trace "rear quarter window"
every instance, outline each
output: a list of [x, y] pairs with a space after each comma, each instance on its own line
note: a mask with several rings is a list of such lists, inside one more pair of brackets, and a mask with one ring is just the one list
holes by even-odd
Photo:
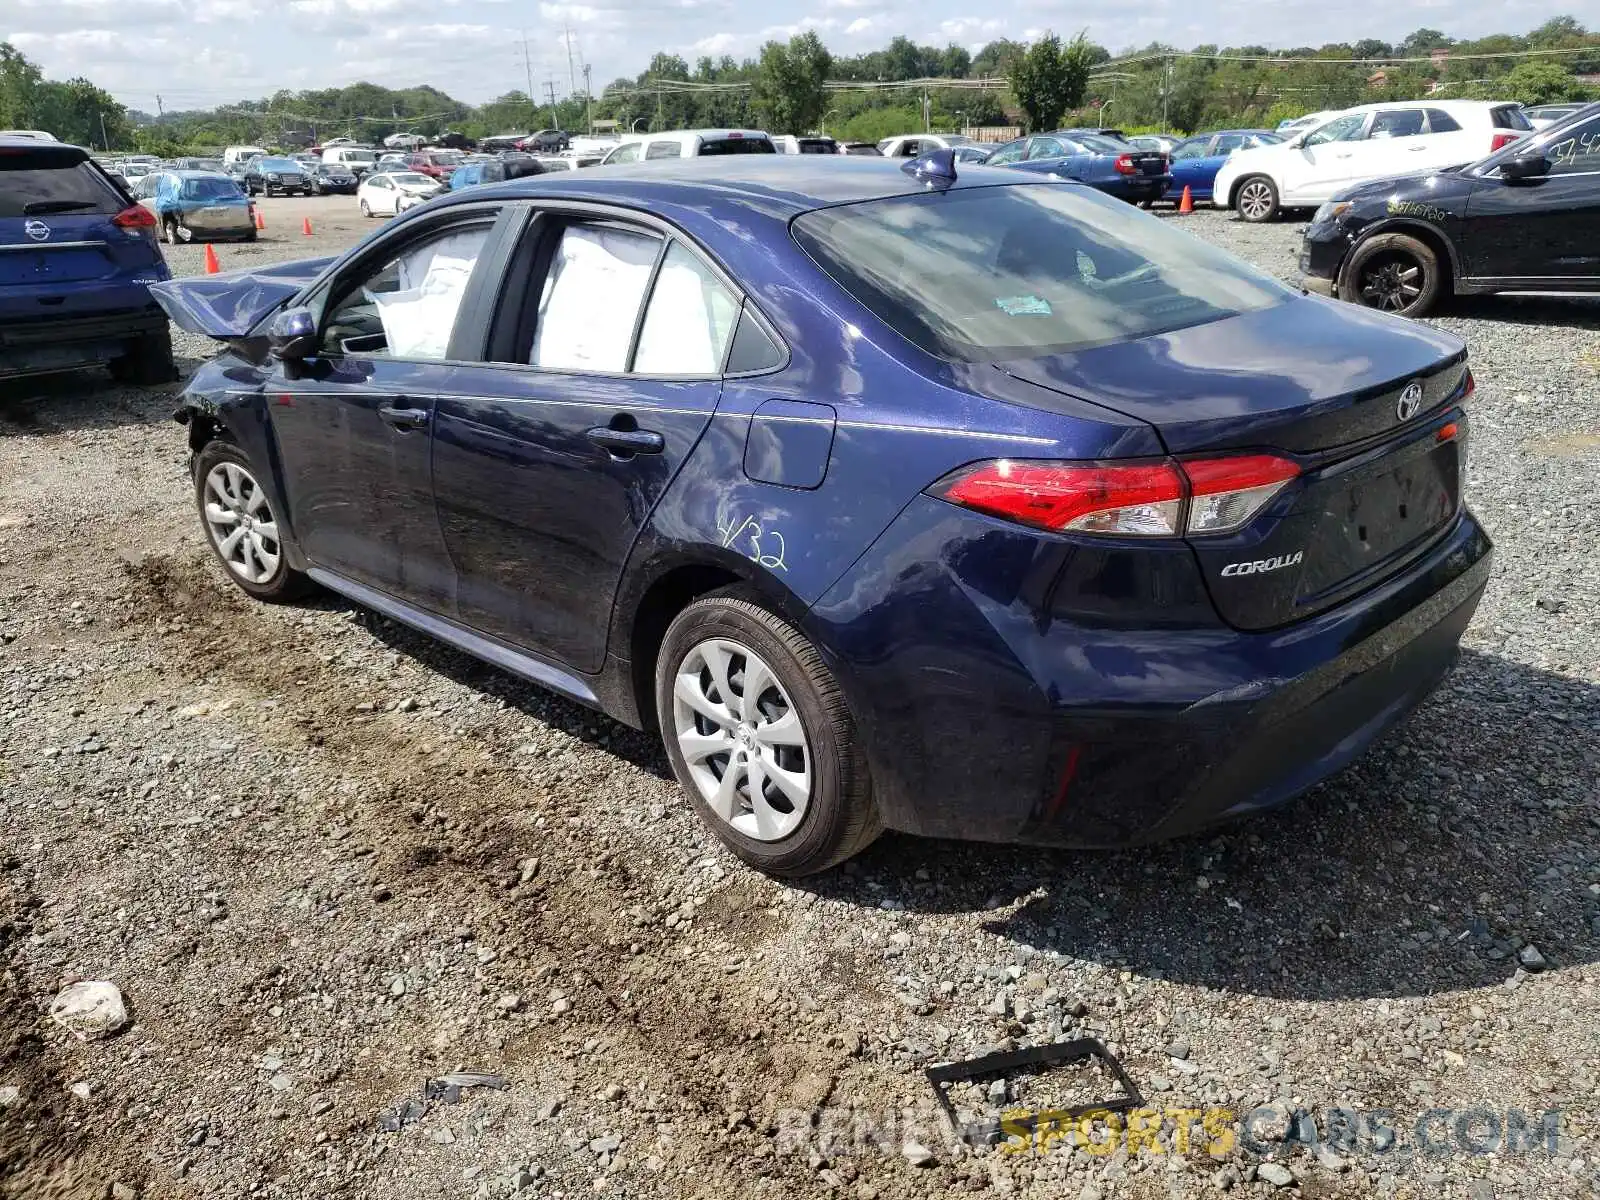
[[1494, 108], [1491, 114], [1493, 127], [1517, 130], [1527, 132], [1533, 129], [1521, 106], [1507, 105]]
[[104, 175], [78, 152], [56, 150], [0, 154], [0, 219], [38, 215], [80, 213], [114, 214], [126, 206], [126, 201]]
[[722, 138], [706, 139], [701, 142], [698, 152], [700, 156], [746, 154], [772, 154], [777, 152], [775, 147], [767, 137], [743, 138]]

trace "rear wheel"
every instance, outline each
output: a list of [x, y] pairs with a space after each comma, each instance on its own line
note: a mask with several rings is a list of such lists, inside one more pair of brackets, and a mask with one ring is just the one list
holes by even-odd
[[1341, 275], [1339, 294], [1343, 300], [1408, 317], [1420, 316], [1434, 307], [1442, 290], [1443, 274], [1437, 253], [1421, 240], [1405, 234], [1391, 233], [1372, 237], [1356, 248]]
[[120, 382], [141, 386], [155, 386], [173, 382], [178, 378], [169, 331], [164, 329], [142, 336], [133, 343], [128, 351], [108, 364], [111, 375]]
[[359, 206], [361, 214], [364, 218], [371, 218], [373, 213], [366, 199], [361, 199]]
[[1278, 190], [1270, 178], [1258, 175], [1249, 177], [1238, 188], [1236, 206], [1243, 220], [1253, 223], [1264, 223], [1272, 220], [1279, 214], [1280, 206]]
[[168, 244], [176, 244], [178, 239], [176, 218], [169, 216], [162, 221], [162, 240]]
[[881, 832], [867, 767], [848, 708], [834, 678], [811, 643], [780, 617], [739, 595], [727, 591], [703, 598], [687, 606], [668, 628], [656, 665], [657, 712], [667, 753], [677, 777], [704, 821], [735, 854], [758, 870], [793, 878], [821, 871], [859, 852]]
[[281, 542], [277, 518], [249, 460], [239, 448], [230, 442], [213, 440], [194, 459], [196, 503], [212, 549], [225, 566], [232, 581], [251, 596], [269, 602], [289, 601], [303, 595], [313, 586], [306, 576], [291, 568]]

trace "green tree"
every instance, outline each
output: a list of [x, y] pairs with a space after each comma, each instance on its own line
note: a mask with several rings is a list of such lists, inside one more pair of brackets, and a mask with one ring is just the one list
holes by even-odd
[[1012, 61], [1026, 51], [1026, 46], [1021, 43], [1001, 38], [982, 47], [972, 60], [970, 67], [970, 74], [976, 77], [989, 77], [1008, 74]]
[[7, 42], [0, 41], [0, 127], [17, 128], [28, 127], [34, 107], [37, 89], [42, 81], [42, 74], [39, 68]]
[[1513, 99], [1524, 105], [1533, 105], [1586, 99], [1586, 89], [1567, 68], [1547, 61], [1527, 61], [1517, 66], [1493, 86], [1497, 98]]
[[1065, 112], [1082, 104], [1087, 88], [1090, 71], [1095, 64], [1095, 48], [1090, 45], [1084, 33], [1080, 34], [1064, 48], [1055, 34], [1048, 34], [1034, 42], [1026, 52], [1013, 59], [1008, 76], [1012, 91], [1026, 118], [1028, 130], [1034, 132], [1056, 128]]
[[763, 46], [752, 97], [755, 113], [770, 132], [803, 134], [815, 128], [827, 107], [827, 94], [823, 88], [832, 68], [832, 58], [814, 31], [809, 30], [792, 38], [786, 45], [773, 41]]

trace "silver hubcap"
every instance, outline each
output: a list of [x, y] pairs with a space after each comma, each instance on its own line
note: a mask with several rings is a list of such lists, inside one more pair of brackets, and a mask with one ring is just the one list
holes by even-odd
[[1266, 184], [1257, 182], [1247, 185], [1240, 194], [1241, 209], [1247, 216], [1258, 219], [1264, 217], [1271, 209], [1272, 201], [1270, 188]]
[[769, 843], [790, 835], [803, 820], [809, 805], [812, 778], [809, 746], [799, 712], [769, 666], [751, 650], [732, 640], [710, 639], [695, 646], [679, 664], [674, 683], [673, 730], [694, 786], [717, 817], [748, 838]]
[[241, 579], [254, 584], [266, 583], [278, 570], [281, 553], [277, 527], [263, 490], [247, 470], [235, 463], [224, 462], [213, 468], [206, 477], [203, 496], [204, 518], [216, 549], [230, 570]]

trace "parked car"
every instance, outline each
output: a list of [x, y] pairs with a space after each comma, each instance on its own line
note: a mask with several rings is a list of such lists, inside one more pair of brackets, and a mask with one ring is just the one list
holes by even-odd
[[373, 172], [360, 182], [357, 193], [361, 215], [367, 217], [382, 215], [397, 215], [442, 193], [446, 187], [438, 179], [413, 171]]
[[1170, 155], [1183, 141], [1188, 140], [1176, 135], [1164, 134], [1146, 134], [1123, 137], [1124, 141], [1138, 149], [1158, 151]]
[[986, 163], [994, 147], [983, 145], [974, 144], [959, 146], [951, 148], [954, 159], [957, 164], [963, 164], [976, 165]]
[[976, 144], [973, 139], [964, 135], [923, 133], [924, 134], [899, 135], [881, 139], [875, 146], [883, 157], [898, 158], [916, 158], [935, 150]]
[[505, 151], [514, 151], [522, 149], [522, 143], [533, 135], [525, 134], [502, 134], [481, 139], [479, 143], [479, 149], [492, 155]]
[[1215, 176], [1231, 154], [1238, 150], [1279, 144], [1284, 140], [1280, 134], [1266, 130], [1227, 130], [1200, 134], [1179, 143], [1169, 156], [1173, 180], [1169, 198], [1177, 199], [1185, 186], [1190, 189], [1191, 199], [1196, 202], [1212, 200]]
[[1585, 105], [1581, 102], [1538, 105], [1529, 107], [1524, 107], [1523, 111], [1531, 126], [1536, 130], [1548, 127], [1583, 109]]
[[172, 169], [179, 170], [190, 170], [226, 174], [225, 163], [219, 158], [193, 157], [181, 157], [173, 161]]
[[154, 163], [141, 161], [125, 161], [120, 164], [119, 173], [126, 179], [132, 182], [154, 173], [158, 169]]
[[1528, 121], [1516, 103], [1452, 100], [1423, 100], [1365, 105], [1353, 108], [1310, 130], [1298, 133], [1280, 144], [1240, 150], [1229, 157], [1216, 174], [1213, 185], [1214, 204], [1236, 210], [1246, 222], [1272, 221], [1284, 209], [1316, 207], [1341, 189], [1369, 180], [1475, 161], [1531, 130]]
[[1090, 134], [1072, 138], [1054, 133], [1020, 138], [996, 148], [985, 160], [989, 166], [1004, 166], [1061, 178], [1075, 179], [1128, 202], [1150, 204], [1164, 196], [1172, 182], [1166, 156], [1158, 152], [1142, 151], [1120, 142]]
[[1511, 291], [1600, 291], [1600, 104], [1591, 104], [1565, 119], [1468, 166], [1368, 183], [1343, 191], [1319, 209], [1304, 237], [1300, 266], [1307, 289], [1410, 317], [1427, 313], [1448, 295]]
[[824, 136], [806, 136], [782, 135], [772, 138], [774, 147], [779, 153], [790, 154], [839, 154], [839, 144], [836, 139]]
[[689, 157], [777, 153], [773, 143], [765, 132], [757, 130], [729, 129], [696, 129], [627, 136], [603, 157], [600, 165]]
[[385, 148], [406, 151], [413, 151], [426, 143], [426, 138], [418, 134], [397, 132], [384, 138], [382, 143]]
[[233, 239], [254, 242], [257, 238], [254, 206], [231, 178], [220, 172], [170, 170], [157, 172], [140, 181], [139, 202], [153, 213], [162, 240], [170, 244]]
[[545, 169], [540, 160], [532, 155], [509, 155], [501, 158], [478, 162], [469, 162], [456, 169], [449, 179], [448, 189], [454, 191], [481, 184], [497, 183], [542, 173]]
[[1089, 135], [1100, 137], [1127, 144], [1128, 139], [1126, 134], [1121, 130], [1113, 127], [1076, 127], [1056, 131], [1070, 137], [1078, 137]]
[[557, 154], [570, 148], [572, 144], [572, 138], [567, 132], [559, 129], [543, 129], [534, 134], [526, 135], [519, 141], [515, 148], [534, 154]]
[[310, 195], [312, 190], [311, 180], [302, 165], [291, 157], [261, 156], [251, 160], [247, 166], [244, 175], [244, 183], [247, 194], [268, 196], [294, 194]]
[[840, 145], [839, 154], [853, 156], [882, 157], [882, 152], [876, 144], [867, 142], [848, 142]]
[[752, 155], [711, 172], [687, 161], [607, 175], [597, 192], [539, 178], [446, 196], [330, 263], [284, 264], [278, 283], [174, 280], [156, 291], [179, 327], [225, 340], [182, 397], [200, 526], [225, 575], [252, 597], [284, 601], [314, 583], [639, 728], [657, 728], [688, 802], [743, 860], [780, 876], [813, 873], [857, 852], [884, 827], [940, 836], [1106, 847], [1158, 839], [1279, 804], [1345, 766], [1431, 692], [1448, 671], [1490, 574], [1490, 540], [1460, 495], [1469, 376], [1463, 344], [1448, 332], [1311, 298], [1184, 232], [1088, 188], [976, 167], [962, 176]]
[[447, 183], [452, 172], [463, 163], [465, 156], [462, 151], [433, 149], [415, 152], [405, 159], [405, 169], [410, 172], [424, 174], [444, 184]]
[[378, 160], [377, 153], [370, 148], [346, 145], [325, 148], [322, 154], [322, 161], [327, 164], [343, 166], [358, 180], [373, 168]]
[[46, 131], [18, 129], [0, 130], [0, 138], [9, 139], [19, 139], [33, 141], [41, 141], [54, 142], [58, 140], [54, 135]]
[[225, 167], [231, 167], [235, 164], [246, 164], [253, 158], [267, 155], [268, 151], [262, 147], [246, 145], [236, 145], [226, 147], [223, 152], [223, 162]]
[[0, 136], [0, 378], [60, 371], [106, 363], [116, 379], [139, 384], [162, 384], [177, 378], [166, 317], [149, 294], [149, 284], [170, 278], [156, 239], [156, 217], [113, 182], [84, 149], [50, 139]]
[[337, 194], [355, 194], [360, 180], [349, 167], [341, 163], [323, 161], [308, 170], [308, 176], [312, 194], [318, 195]]

